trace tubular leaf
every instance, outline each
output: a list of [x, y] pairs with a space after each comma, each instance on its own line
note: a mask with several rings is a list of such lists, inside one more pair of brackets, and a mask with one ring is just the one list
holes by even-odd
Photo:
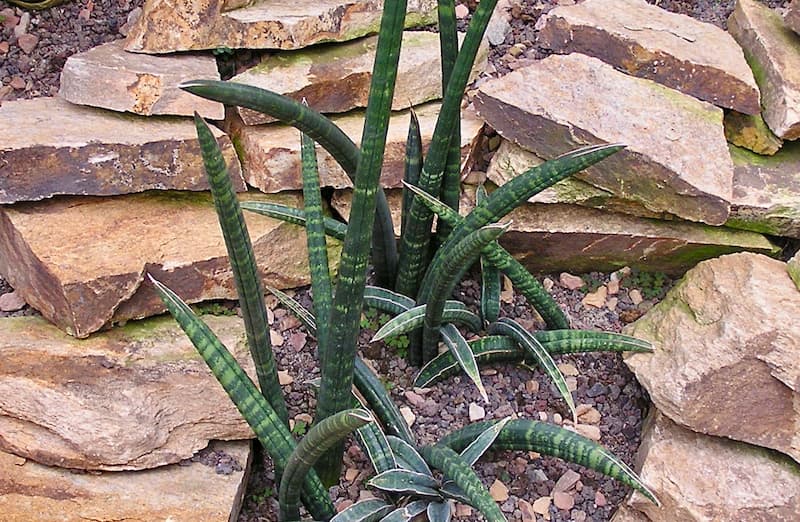
[[383, 424], [388, 434], [401, 438], [410, 444], [414, 444], [414, 437], [407, 423], [394, 402], [389, 396], [385, 388], [378, 378], [360, 357], [356, 357], [354, 368], [354, 383], [356, 387]]
[[[422, 164], [422, 141], [419, 122], [416, 112], [412, 108], [410, 111], [410, 118], [409, 129], [406, 144], [406, 150], [404, 164], [404, 184], [408, 184], [415, 185], [418, 181]], [[404, 216], [401, 220], [401, 237], [402, 237], [406, 226], [405, 217], [408, 213], [411, 202], [412, 195], [405, 187], [403, 191], [402, 208], [401, 215]]]
[[[164, 304], [192, 342], [218, 381], [252, 429], [277, 468], [284, 468], [296, 444], [289, 430], [235, 359], [204, 322], [200, 320], [182, 300], [168, 288], [149, 276]], [[317, 520], [328, 520], [335, 512], [327, 491], [313, 471], [304, 478], [304, 497], [308, 499], [307, 508]]]
[[421, 453], [428, 463], [443, 472], [445, 477], [453, 481], [471, 501], [470, 503], [483, 513], [488, 522], [505, 522], [506, 520], [498, 505], [493, 499], [473, 470], [454, 450], [447, 446], [438, 444], [434, 446], [425, 446], [421, 448]]
[[277, 298], [279, 302], [288, 308], [298, 319], [305, 326], [309, 333], [316, 336], [316, 323], [314, 315], [294, 299], [287, 294], [275, 288], [265, 285], [265, 288]]
[[386, 436], [377, 424], [373, 422], [365, 425], [357, 430], [358, 440], [368, 456], [373, 467], [377, 473], [379, 473], [397, 468], [398, 464]]
[[553, 382], [566, 402], [572, 414], [573, 420], [577, 421], [577, 416], [571, 393], [568, 388], [564, 377], [555, 362], [547, 351], [538, 340], [514, 320], [507, 318], [501, 318], [497, 322], [490, 325], [489, 334], [503, 334], [509, 336], [519, 344], [524, 350], [532, 356], [553, 381]]
[[289, 421], [286, 406], [278, 380], [276, 366], [270, 343], [262, 285], [244, 218], [221, 152], [215, 137], [201, 117], [195, 113], [194, 119], [207, 176], [210, 185], [216, 211], [225, 242], [241, 307], [250, 352], [255, 364], [259, 384], [262, 392], [278, 415], [285, 422]]
[[352, 431], [372, 421], [372, 416], [364, 409], [352, 409], [340, 412], [325, 419], [311, 428], [308, 433], [295, 448], [287, 462], [280, 482], [279, 495], [279, 521], [284, 522], [292, 522], [300, 519], [299, 506], [300, 493], [302, 482], [318, 458], [331, 446], [348, 435]]
[[[240, 204], [242, 209], [250, 211], [287, 222], [305, 227], [306, 223], [306, 214], [304, 210], [291, 207], [285, 205], [262, 202], [245, 201]], [[343, 240], [345, 236], [347, 228], [346, 224], [331, 218], [326, 217], [324, 220], [325, 234], [336, 239]]]
[[[587, 467], [613, 478], [637, 490], [657, 505], [661, 504], [636, 474], [620, 459], [598, 444], [576, 433], [557, 426], [528, 419], [514, 419], [509, 422], [498, 435], [492, 447], [498, 450], [511, 450], [534, 451], [545, 455], [552, 456]], [[483, 421], [468, 425], [442, 438], [437, 444], [449, 447], [456, 451], [461, 451], [482, 432], [496, 421]]]

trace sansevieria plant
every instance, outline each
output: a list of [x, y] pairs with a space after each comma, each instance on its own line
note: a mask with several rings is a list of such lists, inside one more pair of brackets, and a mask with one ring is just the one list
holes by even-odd
[[[463, 370], [487, 398], [478, 371], [478, 362], [513, 361], [542, 366], [574, 414], [572, 397], [552, 355], [588, 351], [650, 351], [649, 343], [618, 334], [569, 330], [567, 318], [535, 278], [496, 242], [508, 226], [505, 216], [536, 193], [622, 149], [621, 145], [597, 145], [570, 152], [528, 171], [489, 194], [479, 189], [475, 209], [465, 216], [459, 215], [460, 106], [470, 70], [497, 0], [482, 0], [474, 13], [459, 50], [453, 0], [438, 1], [444, 100], [428, 152], [423, 156], [419, 128], [412, 115], [408, 139], [400, 243], [398, 248], [387, 200], [379, 183], [407, 1], [385, 0], [360, 149], [328, 119], [307, 106], [270, 91], [230, 82], [189, 81], [181, 88], [206, 98], [259, 111], [300, 129], [304, 209], [250, 202], [239, 203], [214, 136], [199, 115], [195, 120], [205, 166], [238, 291], [249, 348], [256, 367], [257, 387], [211, 331], [175, 293], [153, 279], [155, 288], [272, 458], [280, 481], [280, 521], [300, 520], [299, 500], [315, 520], [329, 520], [336, 514], [325, 486], [339, 482], [344, 437], [354, 430], [377, 472], [368, 484], [387, 493], [385, 499], [357, 503], [334, 517], [336, 521], [409, 520], [424, 512], [431, 521], [450, 520], [452, 500], [469, 503], [493, 522], [505, 518], [471, 467], [488, 448], [534, 451], [584, 465], [624, 482], [657, 503], [653, 494], [623, 462], [592, 441], [554, 425], [521, 419], [472, 424], [445, 437], [435, 444], [421, 447], [377, 376], [357, 355], [360, 316], [365, 305], [396, 316], [376, 334], [376, 340], [405, 333], [411, 337], [408, 356], [412, 364], [423, 365], [415, 384], [423, 387]], [[298, 444], [290, 430], [269, 337], [263, 287], [243, 217], [242, 208], [305, 226], [314, 301], [310, 311], [283, 293], [271, 289], [316, 338], [321, 374], [314, 425]], [[324, 217], [314, 142], [325, 148], [353, 180], [354, 190], [348, 224]], [[499, 316], [500, 274], [505, 274], [543, 318], [550, 330], [529, 332], [513, 319]], [[448, 297], [469, 267], [479, 261], [483, 271], [480, 315]], [[335, 282], [328, 270], [326, 235], [344, 242]], [[376, 286], [366, 285], [370, 261], [374, 269]], [[461, 330], [487, 334], [467, 341]], [[433, 214], [439, 217], [434, 231]]]

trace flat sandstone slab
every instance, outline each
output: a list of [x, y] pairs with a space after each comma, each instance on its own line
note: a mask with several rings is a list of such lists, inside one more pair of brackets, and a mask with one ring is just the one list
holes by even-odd
[[[243, 153], [243, 170], [246, 182], [264, 192], [271, 193], [302, 189], [300, 149], [300, 132], [292, 127], [280, 124], [268, 124], [255, 126], [242, 125], [234, 126], [231, 131]], [[381, 184], [385, 187], [402, 187], [406, 142], [410, 117], [409, 111], [393, 113], [390, 119], [381, 178]], [[343, 170], [327, 151], [317, 146], [317, 158], [322, 186], [338, 188], [352, 188], [352, 183]], [[484, 124], [469, 107], [462, 111], [461, 130], [462, 155], [469, 155]], [[427, 147], [433, 133], [440, 106], [436, 101], [415, 108], [420, 124], [423, 146]], [[356, 111], [331, 118], [356, 144], [360, 143], [364, 119], [364, 111]]]
[[130, 472], [75, 473], [68, 470], [45, 466], [9, 453], [0, 452], [0, 476], [4, 477], [0, 506], [5, 522], [74, 522], [123, 520], [127, 521], [226, 522], [237, 519], [250, 470], [250, 442], [214, 442], [203, 452], [204, 458], [219, 459], [236, 463], [228, 474], [217, 473], [214, 466], [201, 462], [187, 462], [146, 471]]
[[[0, 208], [0, 273], [37, 310], [71, 335], [85, 337], [109, 324], [161, 313], [164, 307], [145, 275], [150, 273], [177, 292], [187, 302], [235, 298], [236, 294], [224, 244], [210, 196], [206, 193], [150, 192], [111, 198], [60, 198], [47, 203], [23, 203]], [[246, 217], [258, 264], [265, 282], [280, 289], [309, 284], [305, 236], [298, 227], [248, 212]], [[250, 192], [241, 199], [270, 201], [299, 207], [301, 198], [296, 195], [268, 196]], [[333, 242], [329, 254], [332, 266], [338, 262], [338, 242]]]
[[[58, 195], [116, 195], [156, 189], [165, 190], [208, 190], [207, 183], [195, 127], [191, 119], [172, 117], [148, 118], [75, 105], [57, 98], [39, 98], [4, 102], [0, 108], [0, 136], [4, 137], [0, 145], [0, 204], [13, 203], [19, 201], [34, 201]], [[244, 190], [240, 164], [230, 139], [212, 126], [237, 189]]]
[[[384, 2], [379, 0], [256, 0], [252, 5], [227, 11], [222, 0], [205, 1], [193, 0], [177, 3], [167, 0], [146, 0], [141, 16], [131, 29], [126, 40], [126, 50], [155, 54], [186, 50], [213, 49], [221, 47], [259, 49], [299, 49], [319, 43], [350, 40], [378, 31]], [[409, 28], [433, 24], [436, 20], [436, 2], [432, 0], [409, 0], [405, 25]]]
[[728, 21], [729, 31], [743, 48], [747, 59], [753, 69], [760, 88], [764, 119], [772, 131], [781, 139], [792, 140], [800, 138], [800, 36], [785, 25], [779, 14], [755, 0], [737, 0], [734, 11]]
[[800, 142], [789, 142], [774, 156], [767, 157], [758, 155], [734, 146], [730, 146], [734, 167], [734, 188], [730, 215], [727, 226], [756, 231], [771, 235], [795, 238], [800, 238], [800, 159]]
[[[81, 340], [70, 337], [39, 316], [0, 318], [0, 346], [4, 362], [0, 371], [0, 391], [4, 400], [0, 405], [1, 449], [46, 465], [87, 470], [129, 470], [153, 468], [178, 462], [191, 456], [214, 439], [251, 439], [252, 432], [176, 322], [169, 316], [139, 321]], [[245, 340], [243, 322], [237, 317], [204, 315], [204, 319], [253, 377], [254, 369]]]
[[759, 90], [740, 47], [730, 35], [716, 26], [698, 21], [688, 16], [671, 13], [641, 0], [588, 0], [581, 3], [556, 7], [540, 19], [536, 26], [541, 29], [539, 37], [543, 45], [559, 53], [578, 52], [596, 57], [631, 75], [649, 79], [713, 104], [748, 114], [760, 113]]
[[71, 103], [145, 115], [169, 115], [192, 116], [195, 111], [205, 118], [219, 120], [224, 119], [224, 105], [184, 92], [176, 87], [182, 81], [198, 79], [220, 80], [214, 55], [190, 54], [163, 56], [151, 56], [126, 52], [121, 41], [114, 41], [68, 57], [61, 74], [59, 95]]
[[[566, 271], [580, 273], [596, 270], [611, 271], [627, 266], [676, 274], [681, 274], [702, 260], [726, 253], [748, 250], [775, 255], [778, 250], [761, 234], [680, 221], [664, 221], [608, 212], [567, 204], [525, 204], [508, 215], [506, 220], [512, 220], [510, 228], [500, 239], [500, 243], [533, 273]], [[332, 205], [345, 217], [349, 215], [350, 191], [336, 191]], [[399, 237], [399, 215], [401, 190], [392, 190], [387, 194], [395, 219], [395, 232]], [[461, 213], [464, 214], [474, 206], [474, 188], [468, 188], [462, 195]]]
[[628, 76], [597, 59], [578, 54], [564, 56], [554, 55], [480, 86], [474, 102], [480, 115], [504, 137], [546, 159], [555, 157], [586, 144], [607, 143], [624, 143], [627, 148], [579, 174], [579, 178], [626, 199], [635, 200], [652, 212], [667, 212], [688, 220], [717, 225], [724, 223], [728, 216], [733, 170], [723, 132], [723, 110], [651, 81]]
[[[377, 35], [338, 45], [270, 55], [258, 65], [234, 77], [230, 81], [256, 86], [286, 95], [298, 101], [305, 99], [310, 107], [321, 113], [342, 113], [357, 108], [366, 107], [377, 43]], [[424, 31], [408, 31], [404, 33], [398, 68], [398, 75], [391, 110], [399, 110], [441, 98], [442, 84], [438, 34]], [[249, 125], [276, 121], [265, 114], [239, 107], [238, 111], [244, 122]], [[482, 45], [472, 73], [473, 79], [485, 69], [488, 56], [488, 45]]]
[[784, 15], [784, 20], [787, 26], [789, 27], [797, 33], [800, 34], [800, 1], [796, 0], [793, 0], [788, 7]]

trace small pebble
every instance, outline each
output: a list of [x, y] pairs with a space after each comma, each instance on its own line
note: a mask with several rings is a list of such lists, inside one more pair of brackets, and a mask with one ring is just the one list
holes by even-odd
[[553, 503], [558, 509], [567, 511], [573, 509], [575, 502], [573, 496], [567, 493], [561, 492], [555, 492], [552, 497], [553, 499]]
[[559, 281], [562, 286], [570, 290], [575, 290], [584, 286], [585, 284], [584, 280], [580, 277], [564, 272], [559, 275]]
[[457, 19], [462, 19], [466, 18], [469, 14], [469, 10], [467, 6], [463, 4], [458, 4], [455, 8], [455, 14]]
[[606, 299], [607, 295], [607, 288], [604, 286], [600, 286], [595, 292], [589, 293], [583, 298], [581, 302], [584, 306], [598, 308], [602, 308], [605, 304]]
[[564, 376], [578, 376], [579, 374], [578, 370], [573, 364], [569, 363], [562, 363], [557, 365], [559, 369]]
[[509, 498], [507, 486], [504, 483], [497, 479], [496, 478], [492, 485], [490, 486], [489, 491], [493, 499], [498, 502], [505, 502]]
[[601, 491], [596, 491], [595, 494], [594, 502], [596, 506], [600, 507], [604, 507], [607, 503], [606, 499], [604, 495]]
[[18, 45], [22, 50], [25, 54], [30, 54], [36, 47], [38, 43], [39, 39], [37, 36], [30, 34], [23, 34], [18, 37], [17, 42]]
[[5, 312], [14, 312], [23, 308], [26, 304], [25, 300], [22, 297], [16, 290], [11, 292], [0, 295], [0, 311]]
[[642, 294], [641, 294], [640, 290], [636, 289], [631, 289], [629, 292], [629, 297], [634, 305], [639, 305], [643, 300]]
[[279, 384], [282, 386], [288, 385], [294, 382], [293, 378], [288, 371], [284, 370], [277, 371]]
[[569, 490], [580, 480], [581, 476], [580, 474], [572, 470], [568, 470], [562, 474], [557, 481], [553, 489], [553, 493], [558, 492], [566, 492]]
[[485, 418], [485, 411], [483, 407], [472, 401], [469, 405], [468, 410], [469, 420], [474, 422], [475, 421], [481, 420]]

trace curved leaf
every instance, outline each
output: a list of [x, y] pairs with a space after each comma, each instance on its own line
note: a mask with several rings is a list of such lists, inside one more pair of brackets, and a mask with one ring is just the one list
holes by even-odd
[[398, 460], [398, 464], [410, 471], [428, 475], [432, 477], [432, 473], [426, 462], [412, 445], [401, 439], [393, 436], [388, 436], [387, 439], [390, 446], [394, 452]]
[[457, 329], [452, 324], [448, 323], [441, 327], [440, 333], [448, 350], [454, 357], [463, 371], [476, 386], [484, 401], [489, 402], [487, 393], [480, 377], [479, 370], [472, 351], [469, 346], [466, 340]]
[[409, 521], [418, 515], [426, 511], [429, 501], [417, 500], [411, 502], [405, 506], [396, 509], [387, 515], [382, 520], [382, 522], [404, 522]]
[[383, 424], [388, 434], [396, 436], [405, 440], [410, 444], [414, 444], [414, 437], [406, 421], [378, 378], [359, 356], [355, 358], [353, 383]]
[[372, 498], [355, 503], [332, 518], [329, 522], [374, 522], [379, 520], [393, 509], [393, 506], [380, 499]]
[[477, 461], [494, 442], [499, 434], [511, 419], [510, 415], [489, 427], [471, 442], [460, 454], [464, 461], [472, 467]]
[[431, 502], [427, 505], [427, 509], [426, 511], [429, 522], [448, 522], [451, 520], [452, 512], [452, 507], [451, 502], [447, 501], [441, 502]]
[[[420, 305], [407, 310], [394, 317], [380, 328], [373, 337], [371, 342], [376, 342], [386, 338], [405, 334], [423, 325], [427, 305]], [[462, 302], [451, 300], [447, 300], [444, 305], [442, 316], [442, 321], [465, 325], [473, 332], [480, 331], [482, 326], [480, 318], [472, 312]]]
[[414, 300], [408, 297], [384, 288], [366, 285], [364, 296], [364, 305], [375, 308], [382, 311], [396, 315], [406, 311], [415, 305]]
[[361, 445], [368, 457], [373, 467], [377, 473], [394, 469], [398, 466], [395, 456], [387, 440], [386, 436], [376, 423], [370, 423], [356, 430], [357, 436]]
[[378, 474], [369, 481], [367, 485], [389, 492], [423, 496], [439, 498], [440, 496], [436, 489], [438, 486], [438, 482], [430, 476], [424, 474], [402, 469], [394, 469]]
[[[244, 201], [240, 203], [242, 209], [286, 222], [299, 225], [305, 227], [307, 220], [305, 211], [284, 205], [264, 202], [248, 201]], [[325, 233], [329, 236], [343, 241], [347, 228], [346, 224], [331, 218], [325, 217], [324, 220]]]

